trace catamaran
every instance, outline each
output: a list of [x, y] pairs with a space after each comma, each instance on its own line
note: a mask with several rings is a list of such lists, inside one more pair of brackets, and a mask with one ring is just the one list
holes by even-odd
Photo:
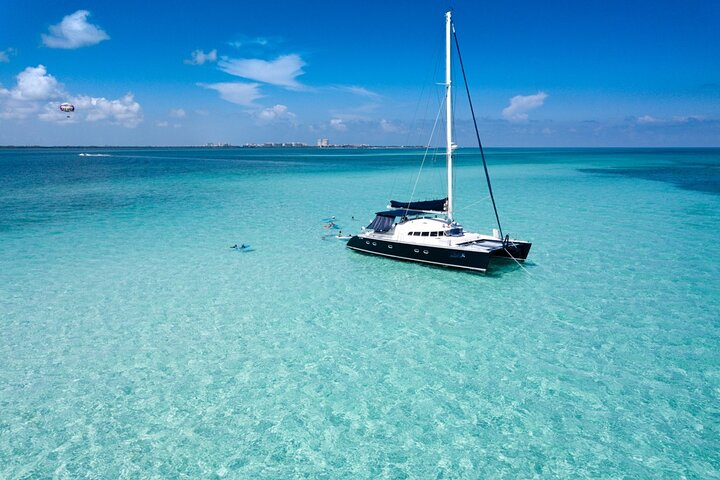
[[452, 42], [454, 38], [464, 79], [465, 74], [452, 18], [452, 11], [445, 13], [445, 81], [446, 133], [447, 197], [435, 200], [401, 202], [391, 200], [387, 210], [377, 212], [374, 220], [357, 235], [353, 236], [348, 242], [347, 247], [355, 251], [389, 258], [475, 271], [485, 272], [494, 257], [506, 257], [520, 262], [526, 260], [531, 247], [531, 242], [514, 239], [503, 233], [496, 207], [484, 154], [475, 119], [466, 78], [465, 83], [489, 192], [498, 226], [490, 235], [467, 232], [454, 216], [453, 179], [453, 154], [454, 149], [452, 123]]

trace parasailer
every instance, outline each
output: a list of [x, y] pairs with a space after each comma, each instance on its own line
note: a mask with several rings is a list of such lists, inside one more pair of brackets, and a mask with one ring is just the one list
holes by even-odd
[[[63, 103], [59, 105], [59, 109], [63, 112], [68, 113], [74, 112], [75, 108], [73, 104], [67, 103]], [[70, 118], [70, 115], [67, 115], [67, 118]]]

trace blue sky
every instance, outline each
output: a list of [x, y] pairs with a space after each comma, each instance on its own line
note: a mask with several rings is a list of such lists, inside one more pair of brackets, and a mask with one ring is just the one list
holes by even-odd
[[[452, 6], [484, 144], [491, 146], [720, 146], [720, 1], [547, 1], [336, 1], [168, 1], [76, 2], [72, 1], [0, 0], [0, 145], [197, 145], [209, 142], [250, 143], [298, 141], [313, 144], [322, 136], [333, 143], [426, 144], [427, 126], [434, 119], [442, 78], [443, 13]], [[467, 109], [457, 108], [456, 123], [458, 144], [472, 146], [473, 139]], [[77, 108], [68, 118], [56, 107], [65, 100]]]

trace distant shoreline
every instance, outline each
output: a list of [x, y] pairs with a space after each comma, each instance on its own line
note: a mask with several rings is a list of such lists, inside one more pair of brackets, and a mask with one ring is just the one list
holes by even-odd
[[[102, 146], [96, 145], [70, 145], [62, 146], [32, 145], [0, 145], [0, 149], [139, 149], [214, 149], [225, 150], [240, 149], [244, 150], [251, 149], [326, 150], [361, 150], [384, 149], [399, 149], [412, 150], [434, 148], [420, 145], [414, 146], [382, 145], [334, 145], [323, 147], [311, 145], [297, 146], [274, 144], [272, 145], [225, 145], [221, 146], [203, 145], [138, 145], [128, 146], [106, 145]], [[490, 146], [485, 149], [544, 150], [642, 150], [718, 150], [720, 146], [570, 146], [552, 147], [544, 146], [540, 147], [530, 146]], [[476, 149], [479, 147], [469, 146], [461, 146], [457, 149]]]
[[81, 148], [100, 149], [134, 149], [138, 148], [149, 149], [153, 148], [164, 149], [170, 148], [197, 149], [305, 149], [321, 150], [344, 149], [423, 149], [429, 147], [420, 145], [414, 146], [372, 145], [333, 145], [321, 147], [312, 145], [284, 145], [280, 144], [262, 145], [257, 145], [254, 144], [250, 145], [139, 145], [127, 146], [105, 145], [72, 145], [58, 146], [36, 145], [0, 145], [0, 149], [36, 148], [57, 149], [77, 149]]

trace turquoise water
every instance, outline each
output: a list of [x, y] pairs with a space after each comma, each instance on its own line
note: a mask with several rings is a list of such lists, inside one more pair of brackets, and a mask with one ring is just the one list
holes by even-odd
[[[358, 231], [391, 197], [403, 201], [412, 189], [421, 153], [407, 150], [223, 149], [0, 149], [0, 478], [720, 478], [720, 150], [490, 150], [489, 160], [504, 231], [535, 243], [525, 268], [505, 262], [484, 276], [358, 255], [327, 235], [322, 219], [334, 214], [344, 233]], [[490, 231], [493, 219], [476, 154], [465, 149], [458, 157], [457, 215], [468, 229]], [[441, 162], [429, 160], [416, 194], [421, 199], [443, 182]], [[236, 242], [253, 245], [246, 254], [228, 248]]]

